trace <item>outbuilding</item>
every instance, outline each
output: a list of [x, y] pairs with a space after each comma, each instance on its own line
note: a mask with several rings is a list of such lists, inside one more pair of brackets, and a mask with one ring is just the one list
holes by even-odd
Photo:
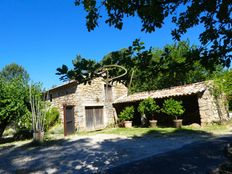
[[[116, 109], [117, 113], [119, 113], [127, 106], [133, 105], [136, 109], [139, 103], [139, 102], [149, 97], [154, 98], [161, 107], [164, 100], [168, 98], [173, 98], [178, 100], [182, 100], [185, 108], [185, 112], [182, 118], [183, 120], [183, 124], [186, 125], [196, 123], [200, 125], [204, 125], [209, 124], [215, 122], [221, 122], [229, 119], [228, 108], [226, 104], [226, 98], [222, 95], [216, 96], [212, 86], [212, 82], [202, 82], [180, 86], [173, 87], [166, 89], [136, 93], [130, 95], [126, 95], [116, 100], [113, 105]], [[164, 114], [157, 114], [158, 123], [166, 124], [171, 122], [172, 118], [168, 117]], [[136, 112], [135, 116], [134, 123], [139, 125], [141, 120], [137, 111]]]

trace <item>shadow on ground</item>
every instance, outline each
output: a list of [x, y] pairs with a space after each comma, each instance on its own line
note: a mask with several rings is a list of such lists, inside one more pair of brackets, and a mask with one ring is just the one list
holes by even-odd
[[[109, 138], [109, 135], [98, 135], [81, 138], [64, 139], [49, 141], [40, 146], [37, 146], [31, 143], [25, 144], [21, 146], [0, 147], [0, 173], [31, 173], [35, 172], [48, 173], [99, 173], [113, 167], [117, 166], [137, 160], [140, 160], [144, 158], [148, 159], [155, 155], [162, 153], [171, 153], [182, 147], [201, 141], [213, 138], [213, 135], [202, 131], [180, 129], [170, 133], [163, 133], [159, 131], [152, 130], [141, 137], [123, 138]], [[176, 160], [174, 155], [171, 159], [167, 159], [159, 164], [164, 167]], [[119, 171], [124, 171], [124, 168], [119, 168]], [[185, 170], [189, 170], [187, 166]], [[116, 168], [114, 172], [118, 169]]]
[[11, 143], [15, 141], [17, 141], [12, 137], [2, 137], [4, 138], [0, 138], [0, 144]]
[[[175, 129], [171, 132], [167, 132], [166, 129], [161, 130], [157, 131], [156, 129], [150, 130], [146, 133], [141, 135], [143, 136], [142, 137], [150, 136], [157, 137], [166, 137], [179, 136], [183, 136], [185, 135], [190, 136], [195, 135], [199, 137], [213, 137], [213, 134], [205, 131], [189, 129], [183, 128], [179, 128], [181, 129]], [[138, 138], [141, 136], [135, 136], [132, 138]]]
[[229, 160], [224, 156], [224, 151], [227, 144], [232, 142], [232, 136], [227, 137], [222, 137], [199, 143], [194, 143], [183, 146], [183, 148], [178, 149], [168, 152], [160, 154], [139, 160], [138, 160], [108, 169], [102, 172], [104, 174], [119, 174], [123, 173], [132, 174], [141, 174], [139, 173], [148, 174], [152, 174], [156, 173], [163, 174], [171, 174], [169, 173], [176, 174], [219, 174], [221, 172], [216, 172], [220, 165]]

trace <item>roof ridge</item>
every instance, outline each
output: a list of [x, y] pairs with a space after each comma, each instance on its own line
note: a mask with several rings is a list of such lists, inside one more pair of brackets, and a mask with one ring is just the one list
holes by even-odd
[[149, 97], [156, 98], [162, 98], [179, 96], [183, 96], [190, 95], [205, 91], [207, 87], [206, 81], [201, 81], [203, 82], [200, 82], [189, 84], [179, 86], [175, 86], [158, 90], [146, 91], [135, 93], [116, 100], [114, 103], [121, 103], [128, 102], [139, 101]]

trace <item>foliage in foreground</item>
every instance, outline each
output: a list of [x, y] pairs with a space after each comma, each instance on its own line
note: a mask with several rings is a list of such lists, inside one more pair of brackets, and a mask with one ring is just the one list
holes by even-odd
[[125, 17], [137, 17], [141, 21], [142, 31], [149, 32], [154, 32], [157, 28], [162, 28], [165, 20], [169, 17], [171, 17], [171, 22], [175, 25], [171, 32], [173, 39], [179, 41], [184, 34], [190, 29], [196, 26], [201, 25], [203, 28], [199, 35], [199, 39], [202, 46], [195, 51], [194, 57], [201, 57], [204, 64], [213, 67], [214, 64], [222, 63], [229, 68], [232, 57], [231, 53], [232, 49], [232, 38], [231, 33], [232, 27], [231, 23], [232, 3], [230, 0], [213, 0], [209, 1], [185, 0], [180, 0], [170, 1], [166, 0], [160, 1], [161, 0], [143, 1], [134, 0], [126, 1], [121, 1], [117, 3], [113, 0], [102, 1], [90, 0], [75, 0], [75, 4], [78, 6], [83, 6], [87, 13], [86, 20], [86, 24], [89, 31], [94, 30], [94, 28], [98, 26], [99, 20], [104, 13], [105, 23], [118, 29], [122, 29]]

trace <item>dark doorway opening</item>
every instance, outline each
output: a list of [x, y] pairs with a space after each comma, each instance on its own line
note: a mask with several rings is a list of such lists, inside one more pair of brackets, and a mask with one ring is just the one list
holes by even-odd
[[[183, 125], [189, 125], [194, 123], [201, 124], [200, 112], [199, 111], [198, 98], [197, 94], [193, 94], [191, 95], [186, 96], [172, 97], [175, 99], [183, 102], [183, 107], [184, 105], [185, 110], [184, 114], [180, 117], [178, 118], [183, 119]], [[141, 101], [135, 101], [137, 102], [132, 102], [118, 103], [113, 105], [115, 108], [118, 116], [122, 110], [123, 111], [124, 108], [128, 106], [134, 106], [135, 110], [133, 121], [133, 125], [136, 126], [141, 126], [141, 115], [137, 110], [138, 106]], [[161, 112], [159, 113], [155, 113], [155, 118], [158, 122], [158, 126], [173, 126], [173, 121], [174, 117], [169, 116]], [[163, 98], [161, 99], [155, 99], [156, 103], [161, 107], [162, 107], [164, 100], [168, 98]]]

